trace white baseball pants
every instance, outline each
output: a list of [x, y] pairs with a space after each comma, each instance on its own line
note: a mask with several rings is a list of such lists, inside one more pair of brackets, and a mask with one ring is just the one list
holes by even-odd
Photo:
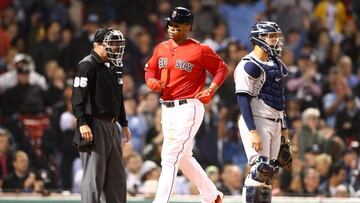
[[187, 103], [179, 105], [179, 101], [174, 99], [175, 107], [167, 107], [162, 104], [162, 124], [164, 139], [161, 155], [162, 159], [162, 169], [158, 185], [155, 199], [152, 203], [166, 203], [170, 201], [170, 199], [179, 167], [187, 178], [194, 182], [200, 192], [200, 196], [202, 203], [213, 203], [218, 194], [217, 188], [208, 177], [200, 165], [192, 155], [193, 143], [194, 138], [203, 120], [204, 114], [204, 105], [197, 99], [187, 99]]

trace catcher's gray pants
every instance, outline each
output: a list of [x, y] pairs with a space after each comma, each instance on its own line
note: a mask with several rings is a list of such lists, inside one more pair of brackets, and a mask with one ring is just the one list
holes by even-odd
[[80, 152], [80, 157], [82, 161], [84, 170], [81, 189], [81, 199], [83, 203], [100, 203], [100, 197], [103, 191], [107, 203], [126, 203], [126, 175], [124, 166], [122, 160], [121, 144], [118, 138], [120, 133], [116, 124], [109, 121], [97, 119], [93, 119], [92, 130], [95, 148], [90, 152]]
[[238, 122], [239, 129], [249, 164], [253, 162], [255, 157], [262, 155], [271, 159], [277, 159], [280, 148], [281, 140], [281, 122], [275, 122], [266, 118], [258, 117], [254, 116], [254, 124], [255, 122], [257, 132], [260, 134], [261, 138], [262, 146], [262, 150], [259, 152], [255, 151], [255, 150], [252, 146], [250, 134], [242, 115]]

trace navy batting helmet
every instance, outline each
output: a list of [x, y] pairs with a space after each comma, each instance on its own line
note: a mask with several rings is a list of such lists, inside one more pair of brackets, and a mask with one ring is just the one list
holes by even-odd
[[193, 22], [193, 16], [192, 12], [188, 9], [183, 7], [176, 7], [172, 9], [168, 17], [167, 16], [164, 20], [168, 22], [173, 22], [183, 24], [192, 24]]
[[[282, 47], [283, 45], [283, 41], [282, 32], [280, 28], [275, 22], [265, 21], [259, 21], [254, 24], [251, 31], [250, 35], [250, 39], [254, 45], [258, 45], [259, 46], [270, 55], [275, 56], [281, 56]], [[271, 44], [270, 45], [267, 41], [266, 43], [266, 38], [276, 38], [276, 39], [275, 43]]]

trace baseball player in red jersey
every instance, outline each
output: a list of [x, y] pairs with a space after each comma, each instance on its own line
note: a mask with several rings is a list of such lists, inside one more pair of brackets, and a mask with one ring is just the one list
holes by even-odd
[[[220, 57], [211, 49], [207, 46], [203, 45], [196, 41], [187, 37], [192, 27], [193, 15], [188, 9], [181, 7], [173, 8], [168, 18], [164, 18], [167, 22], [167, 28], [170, 39], [157, 45], [152, 56], [145, 66], [145, 80], [150, 89], [161, 94], [162, 112], [162, 126], [164, 139], [161, 156], [162, 158], [162, 170], [159, 181], [155, 198], [154, 203], [165, 203], [169, 202], [179, 167], [187, 178], [195, 183], [200, 193], [200, 197], [203, 203], [222, 203], [223, 195], [210, 180], [198, 162], [194, 158], [192, 153], [194, 137], [200, 126], [203, 120], [204, 114], [204, 107], [203, 103], [208, 103], [211, 99], [217, 89], [224, 81], [227, 73], [227, 69], [226, 65]], [[206, 77], [206, 70], [213, 76], [213, 80], [211, 84], [207, 89], [203, 90]]]

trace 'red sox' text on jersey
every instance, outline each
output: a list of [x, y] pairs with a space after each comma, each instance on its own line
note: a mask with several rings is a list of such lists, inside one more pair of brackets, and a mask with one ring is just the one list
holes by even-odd
[[[227, 73], [227, 69], [226, 65], [223, 61], [212, 49], [205, 45], [200, 44], [199, 42], [192, 39], [189, 39], [180, 46], [176, 45], [171, 39], [161, 43], [155, 48], [153, 56], [145, 65], [145, 81], [149, 78], [156, 78], [162, 81], [165, 85], [161, 95], [163, 100], [170, 100], [186, 98], [194, 98], [196, 94], [202, 90], [205, 83], [206, 75], [206, 69], [214, 77], [213, 82], [219, 85], [221, 85], [225, 79]], [[169, 70], [166, 78], [162, 78], [160, 75], [161, 70], [166, 68]]]

